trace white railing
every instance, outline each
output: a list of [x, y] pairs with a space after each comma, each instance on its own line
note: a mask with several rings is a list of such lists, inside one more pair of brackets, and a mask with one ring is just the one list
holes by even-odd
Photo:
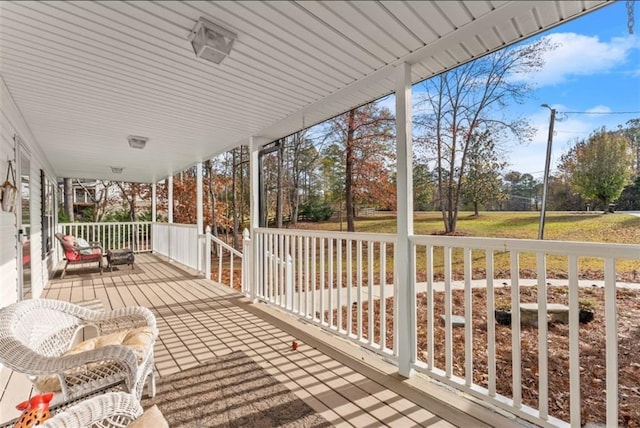
[[[432, 236], [410, 236], [411, 252], [409, 267], [411, 282], [397, 285], [397, 235], [290, 230], [257, 228], [252, 239], [245, 230], [242, 253], [207, 232], [199, 236], [196, 226], [160, 223], [76, 223], [58, 225], [61, 232], [108, 243], [113, 248], [131, 248], [138, 252], [151, 250], [203, 273], [209, 278], [241, 290], [245, 295], [274, 305], [322, 328], [349, 339], [393, 361], [406, 362], [415, 370], [542, 426], [582, 425], [581, 415], [588, 411], [582, 401], [594, 389], [581, 371], [581, 366], [597, 364], [603, 368], [603, 385], [595, 387], [600, 394], [589, 398], [589, 406], [605, 406], [607, 426], [617, 426], [620, 410], [618, 395], [626, 379], [618, 376], [636, 367], [619, 367], [618, 295], [624, 284], [616, 277], [623, 271], [640, 270], [640, 246], [528, 240]], [[604, 301], [597, 318], [605, 339], [596, 345], [585, 343], [579, 320], [579, 299], [585, 294], [596, 293], [591, 285], [597, 281]], [[560, 290], [569, 309], [568, 325], [550, 329], [547, 324], [547, 309]], [[508, 299], [511, 309], [511, 326], [496, 326], [495, 309], [498, 296]], [[522, 302], [538, 303], [537, 327], [521, 325], [521, 306]], [[600, 264], [603, 280], [582, 283], [580, 264], [584, 262]], [[600, 361], [584, 360], [582, 348], [605, 349]], [[550, 384], [566, 372], [567, 391], [550, 391]], [[415, 331], [399, 331], [399, 317], [414, 317]], [[399, 302], [399, 288], [416, 291], [416, 298]], [[413, 355], [399, 354], [399, 340], [410, 345]], [[559, 406], [571, 415], [563, 421], [555, 416]], [[566, 272], [564, 280], [553, 279], [552, 271]], [[558, 372], [558, 361], [567, 362]]]
[[[148, 252], [152, 251], [152, 239], [151, 222], [98, 222], [96, 223], [60, 223], [57, 228], [58, 232], [67, 235], [72, 235], [90, 241], [99, 241], [105, 250], [122, 249], [127, 248], [131, 249], [135, 253]], [[63, 256], [60, 245], [57, 245], [58, 259], [62, 259]]]
[[257, 246], [258, 259], [254, 266], [256, 272], [254, 293], [257, 298], [280, 307], [324, 328], [331, 330], [385, 356], [394, 356], [397, 348], [393, 340], [397, 338], [397, 334], [386, 334], [398, 328], [395, 322], [396, 308], [388, 306], [387, 299], [394, 296], [395, 270], [393, 265], [396, 236], [384, 234], [358, 234], [312, 231], [261, 229], [256, 230], [255, 239], [252, 244]]
[[168, 223], [153, 223], [153, 252], [163, 255], [190, 268], [200, 271], [202, 269], [200, 257], [202, 244], [198, 234], [197, 226], [195, 225]]
[[[204, 273], [206, 277], [220, 283], [239, 290], [246, 295], [250, 295], [249, 282], [246, 276], [249, 271], [244, 265], [245, 261], [243, 253], [234, 248], [218, 238], [212, 235], [210, 227], [208, 225], [204, 236], [205, 244], [203, 253], [204, 257]], [[243, 232], [243, 248], [245, 252], [249, 249], [250, 242], [248, 229]]]
[[[245, 251], [245, 270], [253, 269], [254, 275], [248, 294], [358, 343], [367, 348], [398, 361], [408, 359], [413, 369], [537, 424], [544, 426], [581, 426], [581, 408], [581, 385], [590, 385], [581, 373], [579, 302], [580, 295], [594, 293], [593, 282], [580, 281], [580, 261], [600, 259], [605, 278], [598, 282], [605, 299], [599, 316], [604, 322], [603, 362], [606, 393], [596, 397], [606, 409], [606, 426], [618, 426], [618, 328], [616, 292], [622, 284], [617, 282], [617, 263], [624, 262], [640, 268], [640, 246], [504, 239], [426, 236], [411, 236], [411, 284], [396, 284], [396, 235], [269, 229], [256, 229], [251, 245], [257, 245], [253, 252]], [[560, 292], [570, 308], [568, 326], [547, 327], [547, 306]], [[567, 390], [558, 392], [551, 404], [550, 377], [563, 375], [552, 370], [557, 362], [568, 361]], [[512, 323], [510, 327], [496, 326], [495, 297], [502, 295], [510, 299]], [[537, 327], [521, 325], [520, 303], [529, 300], [538, 304]], [[398, 307], [398, 287], [411, 287], [418, 295], [406, 308]], [[407, 335], [415, 355], [398, 355], [398, 335]], [[416, 332], [397, 331], [399, 316], [415, 318]], [[565, 405], [571, 416], [566, 422], [554, 416], [558, 405]], [[567, 272], [567, 280], [549, 279], [551, 270]], [[454, 315], [463, 317], [464, 327], [454, 326]], [[246, 254], [253, 254], [258, 258], [250, 263]], [[558, 348], [559, 342], [566, 343], [563, 349]], [[523, 334], [532, 339], [525, 342]], [[557, 284], [551, 289], [549, 281]]]
[[[418, 342], [425, 345], [412, 359], [415, 369], [524, 418], [544, 426], [581, 426], [581, 412], [589, 412], [581, 407], [581, 383], [588, 385], [581, 372], [579, 306], [580, 293], [591, 294], [593, 281], [580, 285], [579, 258], [600, 258], [604, 274], [604, 319], [606, 339], [605, 361], [597, 362], [606, 368], [606, 386], [597, 388], [607, 392], [599, 395], [606, 403], [606, 426], [618, 426], [618, 355], [616, 261], [640, 260], [640, 247], [632, 245], [596, 244], [508, 239], [415, 236], [410, 239], [421, 263], [416, 262], [413, 266], [426, 266], [416, 270], [416, 279], [426, 280], [423, 297], [427, 302], [422, 312], [418, 309], [418, 319], [424, 319], [424, 324], [418, 323]], [[560, 270], [567, 272], [568, 279], [561, 281], [562, 292], [568, 294], [569, 318], [568, 330], [554, 329], [552, 336], [547, 328], [548, 282], [548, 263], [558, 270], [557, 264], [565, 264]], [[549, 378], [567, 375], [561, 371], [550, 372], [550, 359], [568, 361], [567, 391], [561, 391], [563, 399], [555, 399], [553, 405], [566, 406], [570, 413], [570, 421], [563, 421], [550, 415]], [[506, 284], [511, 287], [507, 295], [511, 308], [511, 327], [497, 327], [494, 313], [497, 288]], [[520, 301], [535, 298], [538, 308], [537, 328], [521, 325]], [[480, 311], [474, 306], [473, 284], [483, 289], [486, 302]], [[464, 332], [454, 333], [452, 315], [464, 316]], [[474, 362], [474, 347], [486, 347], [486, 360]], [[496, 380], [511, 375], [510, 388], [497, 389]], [[526, 261], [530, 278], [525, 280], [521, 270], [521, 260]], [[537, 349], [531, 349], [531, 341], [523, 341], [523, 337], [537, 336]], [[461, 267], [461, 281], [455, 281], [456, 265]], [[497, 264], [507, 267], [507, 272], [497, 273]], [[531, 389], [536, 390], [537, 400], [531, 398]], [[440, 317], [444, 314], [444, 328], [440, 327]], [[568, 343], [566, 347], [559, 344], [564, 338]], [[583, 360], [582, 364], [597, 364], [593, 360], [587, 362]], [[445, 339], [437, 340], [436, 334]], [[522, 393], [527, 388], [527, 397]]]

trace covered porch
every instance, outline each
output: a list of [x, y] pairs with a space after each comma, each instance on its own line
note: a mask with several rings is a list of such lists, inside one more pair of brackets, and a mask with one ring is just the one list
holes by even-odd
[[[160, 378], [190, 368], [235, 351], [243, 351], [330, 423], [338, 427], [415, 426], [515, 426], [514, 421], [485, 408], [423, 378], [405, 379], [397, 376], [397, 369], [353, 345], [324, 333], [319, 329], [262, 304], [255, 304], [241, 294], [221, 284], [205, 279], [197, 272], [160, 256], [149, 254], [137, 254], [135, 271], [125, 267], [116, 275], [105, 272], [103, 276], [88, 272], [87, 267], [73, 267], [63, 280], [55, 279], [45, 288], [42, 297], [77, 302], [98, 299], [108, 310], [137, 304], [150, 308], [157, 317], [160, 336], [155, 348], [156, 373]], [[0, 373], [0, 424], [20, 414], [13, 407], [17, 398], [29, 396], [32, 384], [23, 376], [4, 368]], [[298, 349], [293, 351], [290, 346], [294, 340], [298, 342]]]
[[[603, 267], [601, 320], [606, 338], [601, 365], [605, 378], [598, 388], [608, 425], [615, 425], [627, 401], [619, 383], [635, 366], [619, 367], [618, 294], [621, 277], [640, 262], [639, 246], [414, 235], [413, 229], [412, 84], [610, 4], [609, 1], [289, 2], [2, 2], [2, 171], [12, 162], [29, 194], [13, 212], [0, 212], [0, 276], [0, 306], [34, 296], [76, 301], [99, 299], [107, 309], [136, 304], [150, 307], [158, 317], [161, 332], [156, 351], [156, 367], [161, 378], [240, 348], [331, 423], [346, 426], [413, 425], [508, 426], [516, 416], [541, 426], [581, 426], [583, 382], [578, 314], [581, 281], [580, 258], [598, 258]], [[397, 166], [397, 229], [395, 234], [334, 233], [267, 228], [260, 224], [260, 152], [273, 141], [388, 94], [394, 94]], [[109, 224], [59, 224], [53, 195], [46, 196], [53, 183], [66, 177], [149, 183], [153, 186], [153, 212], [151, 222], [123, 224], [117, 233], [98, 236]], [[203, 222], [203, 162], [240, 144], [250, 151], [250, 222], [241, 252], [215, 240]], [[113, 236], [133, 236], [134, 240], [116, 244], [134, 249], [142, 273], [87, 278], [70, 273], [62, 282], [54, 277], [62, 255], [46, 241], [54, 230], [108, 243]], [[547, 330], [546, 310], [549, 272], [561, 263], [570, 314], [563, 357], [568, 380], [562, 405], [550, 401], [548, 388], [551, 333]], [[221, 64], [214, 65], [195, 56], [188, 39], [194, 24], [204, 17], [236, 32], [235, 48]], [[198, 176], [196, 225], [173, 223], [173, 175], [194, 167]], [[539, 312], [536, 347], [528, 350], [531, 360], [523, 363], [519, 307], [523, 286], [536, 287]], [[509, 345], [500, 350], [496, 344], [494, 287], [506, 283], [508, 275], [514, 327], [503, 335]], [[3, 418], [14, 393], [29, 394], [27, 385], [4, 369], [0, 381]], [[168, 222], [156, 222], [156, 184], [168, 180]], [[476, 315], [480, 318], [486, 359], [480, 372], [474, 359]], [[472, 309], [472, 284], [479, 272], [488, 294], [481, 310]], [[521, 262], [526, 259], [530, 283], [521, 282]], [[499, 376], [508, 376], [508, 392], [495, 386]], [[148, 141], [145, 150], [127, 145], [127, 140]], [[562, 406], [569, 416], [559, 421], [552, 408]], [[465, 318], [464, 330], [453, 326], [455, 315]], [[212, 283], [225, 277], [237, 290]], [[510, 373], [500, 371], [498, 357], [509, 363]], [[484, 404], [511, 414], [507, 420]], [[438, 379], [455, 393], [424, 379]], [[498, 261], [509, 263], [507, 269], [496, 270]], [[297, 351], [290, 350], [293, 339], [301, 343]], [[212, 247], [222, 256], [211, 262]], [[539, 395], [530, 400], [533, 383]]]

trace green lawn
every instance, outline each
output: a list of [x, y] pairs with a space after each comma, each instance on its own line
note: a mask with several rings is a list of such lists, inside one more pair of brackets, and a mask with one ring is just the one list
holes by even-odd
[[[619, 213], [614, 214], [551, 212], [546, 215], [544, 239], [546, 240], [636, 244], [640, 253], [640, 217]], [[464, 236], [533, 239], [537, 239], [539, 216], [538, 212], [492, 212], [482, 213], [477, 217], [468, 212], [460, 212], [456, 234]], [[370, 217], [356, 219], [356, 231], [371, 233], [396, 233], [396, 219], [394, 214], [377, 214]], [[423, 235], [441, 234], [444, 228], [440, 213], [417, 213], [414, 217], [414, 233]], [[617, 262], [618, 280], [640, 282], [640, 261], [621, 260]], [[580, 258], [580, 265], [583, 278], [599, 279], [602, 275], [603, 263], [602, 259]], [[547, 257], [547, 268], [550, 277], [562, 277], [566, 275], [567, 258], [563, 256], [552, 256]], [[298, 228], [334, 231], [341, 230], [339, 220], [319, 223], [300, 223]], [[521, 276], [533, 275], [535, 268], [535, 254], [520, 254]], [[495, 252], [495, 271], [503, 271], [501, 277], [508, 275], [510, 262], [508, 254]], [[459, 275], [462, 271], [462, 251], [454, 251], [454, 271]], [[485, 265], [484, 253], [474, 253], [473, 267], [483, 270]], [[442, 270], [442, 251], [436, 250], [434, 261], [435, 271]], [[425, 267], [425, 256], [418, 253], [418, 272]], [[346, 222], [343, 221], [342, 229], [346, 231]]]
[[[640, 244], [640, 217], [619, 213], [611, 214], [587, 213], [548, 212], [546, 216], [544, 238], [549, 240]], [[490, 212], [482, 213], [477, 217], [468, 212], [461, 212], [458, 217], [457, 234], [466, 236], [532, 239], [537, 239], [539, 219], [539, 212]], [[356, 219], [356, 231], [372, 233], [396, 233], [396, 216], [388, 214], [377, 214], [373, 216]], [[440, 234], [445, 230], [440, 213], [430, 212], [428, 213], [415, 213], [414, 218], [414, 230], [416, 234]], [[318, 223], [301, 223], [299, 228], [335, 231], [340, 230], [340, 221], [329, 221]], [[346, 220], [341, 226], [346, 230]]]

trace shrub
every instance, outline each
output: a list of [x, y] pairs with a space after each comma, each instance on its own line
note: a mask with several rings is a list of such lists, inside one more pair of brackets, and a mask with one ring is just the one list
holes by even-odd
[[329, 220], [333, 214], [333, 210], [331, 206], [327, 203], [321, 200], [317, 200], [309, 203], [303, 206], [300, 213], [302, 217], [309, 221], [316, 222]]

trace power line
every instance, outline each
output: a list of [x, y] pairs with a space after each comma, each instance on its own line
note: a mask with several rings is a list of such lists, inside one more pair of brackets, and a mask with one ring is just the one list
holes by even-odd
[[559, 112], [557, 113], [568, 114], [595, 114], [599, 115], [604, 114], [640, 114], [640, 111], [632, 111], [612, 112], [604, 112], [584, 111], [562, 111], [564, 112]]

